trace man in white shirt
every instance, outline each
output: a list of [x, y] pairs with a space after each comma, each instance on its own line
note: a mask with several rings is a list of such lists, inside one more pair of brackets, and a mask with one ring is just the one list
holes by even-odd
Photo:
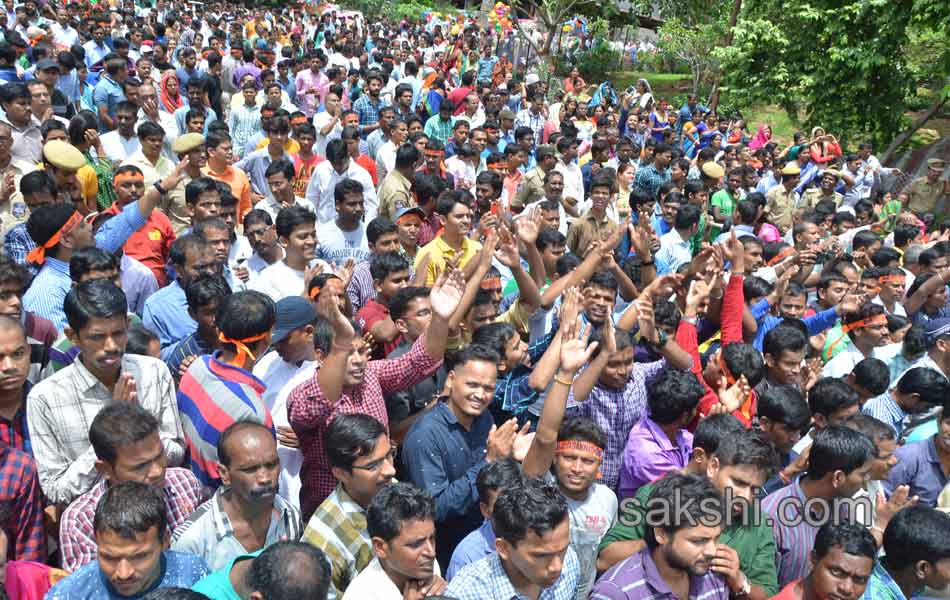
[[557, 141], [557, 150], [560, 156], [554, 169], [562, 174], [564, 179], [563, 197], [569, 205], [575, 206], [580, 214], [585, 198], [582, 173], [580, 168], [576, 163], [579, 142], [575, 139], [562, 137]]
[[53, 39], [55, 47], [70, 48], [75, 45], [79, 44], [80, 38], [78, 31], [70, 24], [69, 15], [65, 9], [60, 9], [57, 13], [57, 20], [51, 24], [50, 28], [53, 33]]
[[314, 170], [304, 196], [314, 205], [320, 223], [332, 222], [336, 217], [334, 194], [336, 184], [345, 179], [354, 179], [362, 185], [366, 220], [372, 220], [376, 216], [378, 209], [378, 198], [369, 173], [350, 158], [346, 143], [341, 139], [329, 141], [326, 150], [326, 160], [318, 165]]
[[379, 149], [376, 157], [377, 179], [381, 184], [386, 175], [395, 168], [396, 154], [397, 149], [408, 139], [408, 125], [404, 119], [397, 117], [390, 124], [390, 128], [388, 133], [389, 138]]
[[328, 91], [325, 97], [324, 104], [325, 110], [314, 115], [313, 120], [313, 124], [317, 131], [316, 141], [313, 147], [313, 152], [318, 155], [324, 155], [329, 141], [333, 139], [339, 139], [342, 128], [340, 118], [342, 110], [341, 102], [339, 97], [334, 91]]
[[285, 297], [302, 295], [307, 284], [306, 275], [309, 272], [314, 275], [324, 271], [331, 271], [326, 263], [316, 260], [317, 241], [315, 228], [316, 218], [312, 212], [297, 206], [281, 209], [276, 220], [276, 230], [280, 243], [286, 249], [284, 258], [265, 268], [251, 283], [251, 288], [266, 294], [276, 302]]
[[317, 237], [319, 244], [318, 257], [334, 265], [341, 266], [351, 257], [357, 263], [370, 259], [370, 253], [364, 220], [364, 202], [362, 185], [353, 179], [345, 179], [335, 184], [334, 197], [336, 205], [336, 219], [319, 225], [317, 229]]
[[135, 128], [137, 117], [138, 107], [129, 101], [121, 101], [116, 108], [116, 116], [117, 128], [102, 135], [100, 139], [107, 158], [117, 165], [137, 152], [141, 149], [141, 143], [135, 132]]
[[341, 600], [357, 600], [368, 598], [379, 600], [401, 600], [406, 597], [426, 597], [441, 595], [447, 587], [436, 561], [435, 546], [435, 503], [431, 495], [408, 483], [393, 483], [380, 490], [369, 504], [366, 515], [367, 525], [375, 557], [350, 584]]

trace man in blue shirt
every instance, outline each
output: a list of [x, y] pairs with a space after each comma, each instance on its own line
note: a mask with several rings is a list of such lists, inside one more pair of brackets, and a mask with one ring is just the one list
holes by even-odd
[[159, 492], [145, 483], [130, 481], [109, 487], [96, 508], [94, 523], [95, 537], [98, 550], [98, 559], [87, 564], [54, 586], [45, 597], [49, 600], [71, 600], [77, 598], [93, 598], [110, 600], [142, 596], [156, 589], [176, 587], [189, 588], [209, 572], [206, 563], [197, 556], [164, 550], [168, 543], [167, 512], [165, 501]]
[[498, 364], [501, 359], [493, 349], [477, 345], [464, 348], [457, 356], [457, 363], [448, 376], [449, 395], [420, 417], [409, 431], [405, 439], [402, 457], [406, 472], [415, 484], [433, 494], [436, 502], [437, 546], [439, 564], [449, 564], [452, 551], [465, 535], [477, 528], [483, 519], [479, 510], [475, 482], [480, 470], [488, 464], [511, 456], [513, 444], [518, 434], [516, 419], [511, 419], [492, 432], [493, 421], [488, 407], [494, 398]]
[[98, 110], [98, 115], [100, 123], [99, 132], [106, 132], [116, 129], [116, 108], [118, 104], [126, 99], [122, 84], [128, 74], [126, 59], [115, 56], [106, 60], [102, 77], [96, 85], [93, 94], [93, 98]]
[[942, 465], [950, 460], [950, 403], [945, 402], [939, 422], [939, 432], [928, 439], [907, 444], [899, 448], [896, 453], [898, 461], [884, 483], [885, 493], [888, 498], [900, 486], [909, 486], [909, 497], [918, 496], [920, 505], [937, 506], [937, 500], [948, 481], [948, 477]]
[[676, 128], [676, 139], [681, 140], [683, 125], [691, 120], [695, 113], [704, 114], [710, 110], [707, 107], [699, 103], [695, 94], [688, 94], [686, 103], [680, 108]]

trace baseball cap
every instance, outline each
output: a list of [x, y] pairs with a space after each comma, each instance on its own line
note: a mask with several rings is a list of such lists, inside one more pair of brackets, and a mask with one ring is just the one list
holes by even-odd
[[276, 321], [272, 333], [271, 345], [282, 342], [291, 332], [315, 321], [318, 316], [310, 300], [299, 296], [290, 296], [281, 299], [276, 304]]

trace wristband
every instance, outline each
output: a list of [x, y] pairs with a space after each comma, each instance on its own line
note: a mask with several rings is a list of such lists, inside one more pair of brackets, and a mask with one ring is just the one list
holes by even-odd
[[648, 261], [641, 261], [641, 267], [649, 266], [653, 266], [656, 262], [652, 259]]
[[570, 387], [573, 383], [571, 380], [567, 380], [561, 379], [556, 376], [555, 375], [554, 381], [563, 385]]
[[156, 190], [163, 196], [166, 196], [168, 192], [159, 184], [161, 183], [156, 181], [153, 185]]

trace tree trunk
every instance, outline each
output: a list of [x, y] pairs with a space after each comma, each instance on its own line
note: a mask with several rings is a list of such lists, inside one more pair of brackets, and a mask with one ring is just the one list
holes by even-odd
[[488, 28], [489, 24], [489, 13], [492, 8], [493, 4], [492, 0], [482, 0], [481, 3], [479, 13], [480, 11], [480, 23], [482, 28]]
[[885, 164], [888, 162], [899, 147], [909, 140], [911, 136], [938, 112], [950, 99], [950, 97], [938, 97], [917, 120], [913, 123], [909, 129], [903, 132], [896, 137], [880, 158], [880, 163]]
[[545, 40], [541, 54], [546, 56], [550, 54], [551, 49], [554, 39], [554, 38], [558, 31], [557, 28], [550, 28], [546, 35]]
[[[734, 2], [729, 20], [729, 25], [724, 42], [724, 47], [730, 47], [734, 38], [734, 31], [742, 5], [742, 0], [734, 0]], [[713, 84], [709, 100], [709, 107], [711, 111], [715, 111], [718, 105], [719, 99], [719, 81], [722, 74], [717, 74]]]

